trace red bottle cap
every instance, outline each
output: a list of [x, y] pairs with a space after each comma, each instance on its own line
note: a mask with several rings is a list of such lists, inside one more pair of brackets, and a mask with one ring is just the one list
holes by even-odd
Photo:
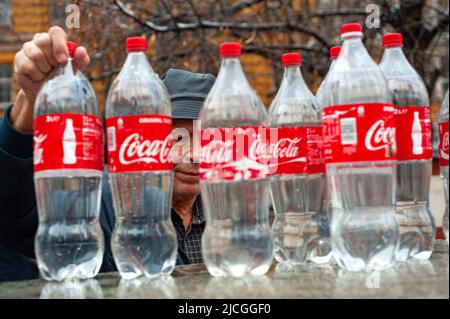
[[342, 46], [337, 46], [330, 48], [330, 59], [332, 60], [336, 60], [338, 57], [341, 51]]
[[350, 23], [342, 25], [341, 30], [341, 34], [351, 33], [353, 32], [357, 32], [362, 33], [363, 29], [362, 25], [359, 23]]
[[145, 51], [147, 48], [147, 42], [146, 38], [142, 37], [128, 37], [126, 41], [126, 48], [127, 52]]
[[401, 47], [403, 44], [403, 37], [401, 33], [388, 33], [390, 34], [385, 34], [382, 39], [383, 45], [385, 48], [394, 47]]
[[242, 49], [240, 43], [234, 42], [229, 42], [221, 44], [220, 49], [220, 56], [223, 57], [238, 57], [241, 55], [242, 51]]
[[287, 53], [282, 55], [282, 65], [284, 66], [297, 65], [301, 65], [302, 61], [302, 57], [300, 53]]
[[77, 49], [77, 44], [73, 42], [69, 41], [66, 42], [69, 54], [72, 57], [74, 57], [76, 49]]

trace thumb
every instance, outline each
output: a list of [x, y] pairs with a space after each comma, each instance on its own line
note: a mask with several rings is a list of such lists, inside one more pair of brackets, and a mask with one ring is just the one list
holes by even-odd
[[86, 49], [84, 47], [80, 46], [81, 47], [77, 47], [74, 57], [75, 63], [76, 64], [78, 68], [83, 69], [90, 63], [90, 59]]

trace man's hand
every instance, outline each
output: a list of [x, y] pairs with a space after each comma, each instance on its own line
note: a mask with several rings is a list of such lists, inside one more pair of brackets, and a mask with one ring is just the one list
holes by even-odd
[[[42, 85], [54, 68], [67, 63], [68, 59], [68, 51], [66, 43], [67, 35], [63, 29], [57, 26], [52, 26], [47, 33], [37, 33], [30, 42], [24, 43], [21, 50], [15, 55], [14, 68], [20, 90], [10, 114], [10, 120], [14, 128], [20, 132], [31, 132], [33, 129], [33, 110], [36, 97]], [[87, 66], [90, 61], [86, 49], [82, 47], [77, 47], [74, 58], [76, 66], [81, 69]]]

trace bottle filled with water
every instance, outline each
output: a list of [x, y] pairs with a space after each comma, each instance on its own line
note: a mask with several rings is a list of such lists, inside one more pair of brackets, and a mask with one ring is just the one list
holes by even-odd
[[[324, 105], [324, 97], [325, 99], [324, 93], [326, 92], [325, 88], [329, 80], [329, 75], [334, 68], [337, 59], [341, 51], [341, 46], [330, 47], [330, 59], [331, 63], [327, 74], [324, 80], [323, 80], [316, 93], [316, 97], [320, 113], [322, 112]], [[326, 213], [328, 217], [329, 221], [331, 221], [332, 215], [332, 211], [329, 199], [328, 192], [328, 188], [326, 187], [324, 188], [323, 205], [323, 209]]]
[[103, 141], [102, 122], [94, 90], [88, 81], [77, 68], [73, 59], [76, 49], [76, 44], [67, 42], [70, 57], [67, 64], [55, 69], [37, 96], [34, 111], [34, 179], [39, 219], [39, 224], [35, 240], [36, 257], [41, 275], [47, 280], [61, 281], [67, 279], [85, 279], [95, 277], [99, 271], [102, 263], [104, 248], [104, 238], [99, 222], [103, 164]]
[[334, 67], [329, 76], [324, 95], [323, 123], [324, 155], [326, 163], [328, 190], [332, 208], [331, 239], [335, 259], [340, 266], [348, 270], [357, 271], [367, 269], [384, 269], [393, 263], [399, 236], [398, 224], [395, 217], [395, 183], [396, 179], [395, 110], [385, 79], [379, 67], [371, 58], [362, 42], [363, 34], [362, 25], [353, 23], [342, 26], [343, 47]]
[[325, 168], [322, 150], [322, 133], [320, 109], [316, 99], [307, 86], [303, 79], [301, 71], [301, 53], [289, 53], [282, 56], [282, 64], [284, 68], [284, 76], [279, 90], [269, 110], [269, 125], [271, 133], [276, 133], [278, 138], [272, 150], [273, 158], [277, 158], [277, 168], [271, 177], [271, 195], [275, 212], [275, 217], [272, 227], [272, 233], [274, 245], [274, 257], [279, 262], [304, 263], [308, 260], [318, 263], [324, 263], [329, 262], [332, 256], [332, 251], [329, 236], [329, 221], [326, 212], [326, 202], [324, 198], [326, 185]]
[[324, 96], [325, 88], [327, 84], [329, 79], [329, 75], [332, 71], [333, 70], [336, 63], [336, 61], [341, 51], [341, 46], [330, 47], [330, 60], [331, 62], [328, 73], [320, 85], [316, 93], [316, 98], [318, 102], [320, 109], [324, 108], [323, 102], [324, 104]]
[[438, 122], [440, 143], [439, 148], [440, 167], [441, 177], [443, 181], [444, 187], [445, 198], [446, 206], [443, 221], [443, 227], [445, 238], [449, 244], [449, 199], [448, 195], [449, 189], [449, 92], [447, 91], [446, 95], [443, 102], [440, 110]]
[[109, 181], [111, 188], [116, 219], [116, 223], [111, 242], [111, 246], [115, 262], [122, 277], [130, 280], [143, 274], [148, 277], [171, 273], [175, 266], [177, 250], [177, 239], [175, 230], [170, 217], [173, 179], [173, 165], [170, 160], [171, 136], [171, 105], [167, 89], [152, 68], [146, 56], [147, 42], [145, 38], [139, 37], [127, 38], [126, 45], [128, 55], [122, 70], [113, 84], [108, 95], [106, 110], [106, 123]]
[[396, 215], [400, 232], [400, 242], [396, 257], [397, 261], [404, 261], [410, 257], [421, 259], [428, 259], [431, 255], [433, 249], [436, 230], [435, 221], [430, 209], [429, 196], [432, 171], [432, 129], [430, 104], [427, 90], [423, 81], [408, 61], [402, 50], [403, 42], [402, 33], [391, 33], [383, 36], [383, 45], [385, 49], [380, 67], [387, 81], [396, 109], [397, 165]]
[[247, 81], [240, 62], [241, 46], [237, 43], [226, 43], [221, 45], [220, 50], [222, 61], [218, 77], [200, 112], [201, 130], [200, 181], [207, 222], [202, 240], [203, 255], [207, 269], [214, 276], [242, 276], [249, 273], [257, 275], [266, 274], [272, 261], [273, 247], [268, 219], [269, 207], [269, 166], [265, 159], [267, 147], [267, 120], [264, 106]]

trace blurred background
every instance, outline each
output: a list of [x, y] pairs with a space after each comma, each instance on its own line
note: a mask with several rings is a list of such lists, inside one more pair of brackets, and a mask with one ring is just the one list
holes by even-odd
[[[219, 65], [218, 48], [222, 41], [240, 41], [244, 47], [243, 64], [249, 80], [268, 108], [276, 92], [282, 76], [280, 54], [290, 51], [301, 51], [304, 57], [303, 72], [305, 78], [314, 94], [329, 68], [328, 52], [330, 47], [340, 44], [340, 25], [347, 22], [359, 22], [365, 24], [365, 44], [375, 60], [379, 63], [382, 53], [381, 37], [385, 32], [402, 32], [405, 39], [405, 54], [424, 80], [431, 98], [433, 119], [435, 119], [441, 102], [448, 87], [449, 69], [448, 59], [449, 41], [449, 0], [102, 0], [0, 0], [0, 114], [13, 100], [18, 89], [14, 81], [13, 62], [15, 53], [20, 49], [23, 43], [30, 40], [34, 33], [47, 31], [51, 25], [59, 25], [69, 33], [70, 38], [88, 49], [92, 62], [85, 72], [92, 82], [98, 96], [100, 109], [104, 110], [107, 93], [125, 58], [125, 39], [129, 36], [146, 36], [149, 42], [148, 55], [156, 72], [161, 76], [170, 68], [181, 68], [193, 71], [217, 73]], [[437, 153], [437, 134], [434, 134], [435, 161], [432, 188], [432, 205], [440, 225], [443, 208], [443, 196], [438, 174]]]

